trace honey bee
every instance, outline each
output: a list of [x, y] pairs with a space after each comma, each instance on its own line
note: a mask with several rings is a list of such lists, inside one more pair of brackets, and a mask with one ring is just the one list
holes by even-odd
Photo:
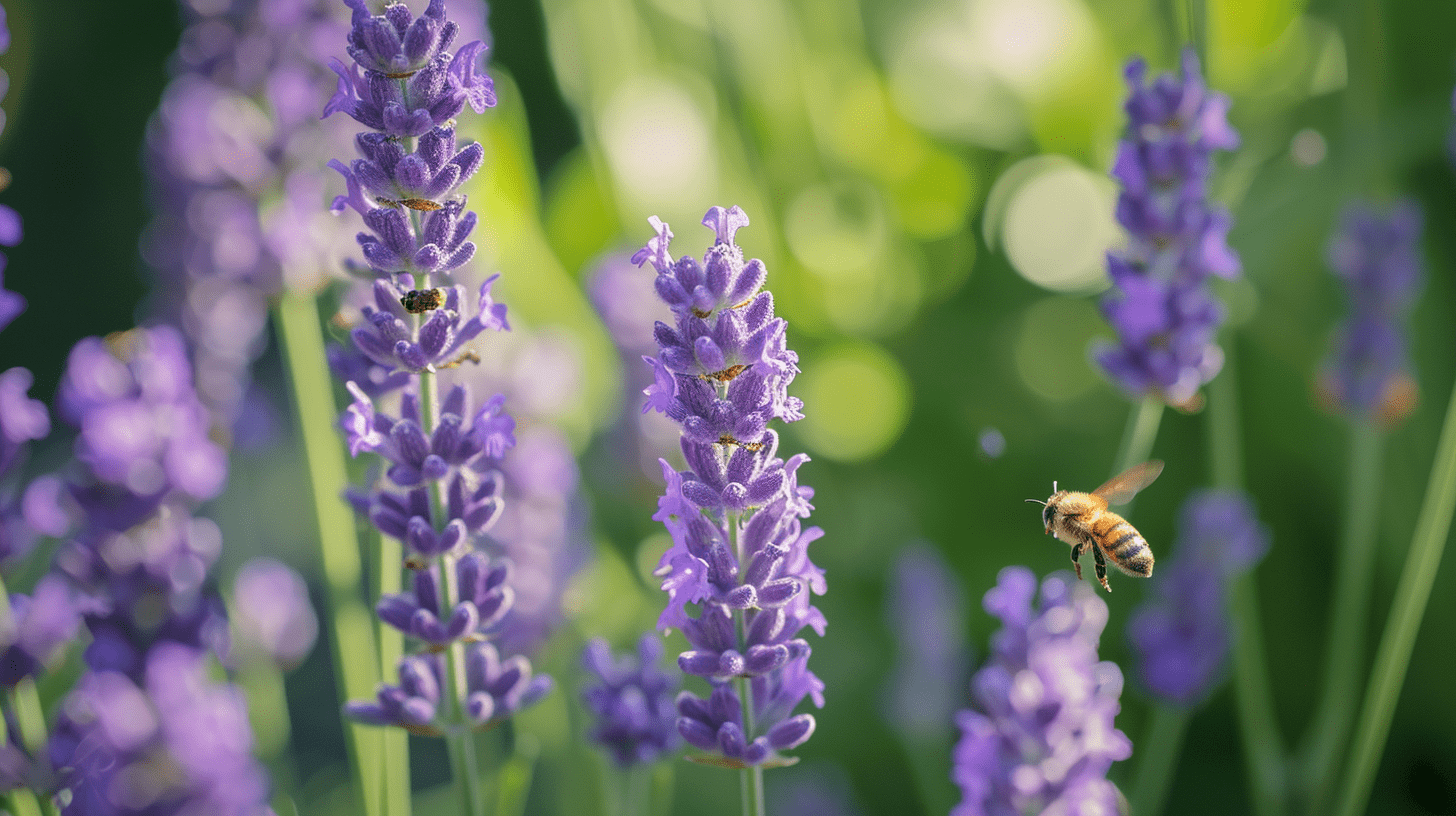
[[1104, 589], [1110, 592], [1105, 562], [1110, 561], [1120, 570], [1129, 575], [1147, 577], [1151, 575], [1154, 559], [1147, 542], [1129, 522], [1108, 508], [1109, 504], [1119, 505], [1129, 502], [1135, 494], [1153, 482], [1163, 470], [1164, 462], [1153, 460], [1132, 467], [1114, 477], [1090, 493], [1058, 490], [1055, 481], [1053, 494], [1044, 502], [1033, 499], [1026, 500], [1044, 505], [1043, 517], [1046, 533], [1072, 546], [1071, 557], [1078, 579], [1083, 578], [1079, 559], [1084, 549], [1090, 549], [1094, 555], [1096, 576]]

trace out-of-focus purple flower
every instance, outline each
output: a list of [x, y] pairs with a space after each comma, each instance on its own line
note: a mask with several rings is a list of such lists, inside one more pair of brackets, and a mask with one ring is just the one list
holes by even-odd
[[208, 679], [204, 654], [177, 644], [163, 644], [150, 653], [140, 682], [119, 672], [95, 671], [84, 674], [64, 703], [48, 749], [52, 765], [61, 770], [61, 783], [69, 793], [69, 802], [61, 810], [67, 816], [110, 814], [117, 816], [153, 816], [157, 814], [217, 814], [221, 816], [261, 816], [268, 813], [268, 783], [262, 768], [252, 755], [252, 737], [243, 696], [235, 687], [215, 684]]
[[1332, 238], [1328, 251], [1329, 265], [1345, 283], [1350, 303], [1350, 316], [1337, 334], [1335, 351], [1326, 365], [1322, 388], [1327, 398], [1338, 409], [1359, 417], [1377, 417], [1388, 422], [1398, 421], [1414, 409], [1416, 389], [1409, 365], [1405, 324], [1423, 277], [1419, 248], [1423, 220], [1420, 208], [1406, 199], [1384, 212], [1369, 204], [1357, 203], [1346, 208], [1339, 232]]
[[1208, 276], [1237, 277], [1240, 262], [1225, 240], [1232, 221], [1227, 212], [1207, 201], [1213, 151], [1235, 149], [1239, 135], [1227, 124], [1228, 97], [1207, 88], [1192, 48], [1183, 50], [1181, 75], [1164, 74], [1147, 84], [1145, 62], [1132, 60], [1124, 71], [1131, 91], [1125, 107], [1129, 126], [1119, 148], [1112, 174], [1122, 185], [1115, 215], [1128, 234], [1128, 246], [1107, 256], [1113, 289], [1102, 299], [1103, 314], [1119, 336], [1115, 343], [1096, 349], [1093, 355], [1116, 383], [1133, 395], [1156, 395], [1171, 404], [1188, 404], [1222, 366], [1223, 356], [1215, 341], [1224, 310], [1208, 289]]
[[29, 398], [28, 392], [33, 382], [33, 375], [26, 369], [16, 367], [0, 373], [0, 476], [6, 474], [16, 462], [26, 442], [44, 438], [50, 431], [50, 419], [45, 407], [41, 402]]
[[[7, 260], [4, 254], [0, 252], [0, 331], [9, 325], [26, 307], [26, 299], [17, 293], [3, 289], [3, 275]], [[19, 214], [12, 208], [6, 205], [0, 204], [0, 245], [15, 246], [21, 240], [22, 224]], [[3, 127], [3, 112], [0, 112], [0, 127]]]
[[1161, 561], [1158, 575], [1153, 579], [1151, 596], [1136, 610], [1128, 625], [1128, 637], [1139, 656], [1138, 674], [1143, 684], [1156, 698], [1180, 706], [1191, 706], [1205, 698], [1217, 682], [1230, 648], [1231, 632], [1226, 597], [1230, 584], [1260, 561], [1269, 547], [1268, 532], [1258, 524], [1252, 500], [1242, 492], [1209, 490], [1196, 493], [1184, 504], [1177, 547], [1170, 558]]
[[596, 718], [589, 732], [590, 739], [605, 748], [620, 767], [651, 763], [675, 749], [679, 741], [676, 726], [677, 715], [674, 702], [680, 678], [656, 667], [664, 651], [658, 634], [649, 632], [639, 638], [637, 654], [614, 658], [605, 640], [598, 638], [588, 642], [582, 657], [584, 667], [596, 680], [582, 690], [583, 701]]
[[[761, 260], [746, 260], [733, 238], [749, 219], [737, 206], [711, 208], [702, 220], [717, 236], [701, 263], [689, 255], [674, 261], [668, 251], [671, 230], [655, 217], [649, 220], [658, 234], [632, 258], [657, 269], [656, 290], [674, 313], [675, 325], [655, 324], [659, 355], [646, 358], [656, 374], [644, 411], [656, 408], [683, 425], [681, 447], [689, 469], [680, 473], [662, 461], [667, 488], [654, 519], [662, 521], [674, 541], [655, 570], [669, 599], [657, 625], [682, 628], [692, 648], [678, 657], [682, 671], [708, 679], [714, 689], [707, 700], [685, 691], [678, 699], [679, 731], [689, 743], [745, 767], [779, 762], [778, 752], [801, 745], [814, 731], [813, 715], [790, 715], [805, 695], [823, 706], [823, 684], [806, 668], [811, 646], [798, 634], [807, 626], [822, 636], [826, 622], [809, 598], [826, 590], [822, 571], [808, 560], [807, 548], [823, 531], [801, 525], [811, 512], [812, 489], [798, 485], [797, 470], [809, 458], [801, 453], [786, 461], [777, 457], [778, 435], [766, 426], [770, 418], [800, 419], [802, 404], [786, 392], [797, 371], [797, 354], [786, 347], [786, 322], [774, 316], [771, 294], [760, 290], [767, 273]], [[752, 734], [746, 729], [735, 680], [746, 679], [754, 726]], [[687, 604], [698, 604], [698, 617], [688, 615]]]
[[1131, 742], [1113, 725], [1124, 680], [1116, 664], [1098, 660], [1098, 639], [1107, 621], [1107, 606], [1088, 585], [1064, 573], [1054, 573], [1041, 583], [1040, 599], [1033, 605], [1037, 590], [1036, 576], [1024, 566], [1003, 568], [996, 586], [985, 594], [983, 606], [1004, 624], [992, 639], [992, 659], [971, 680], [975, 710], [962, 711], [956, 718], [963, 735], [955, 748], [952, 778], [961, 789], [962, 799], [951, 816], [1034, 813], [1044, 814], [1119, 813], [1118, 791], [1105, 777], [1112, 763], [1131, 756]]
[[309, 595], [307, 585], [299, 574], [281, 562], [268, 558], [256, 558], [243, 565], [234, 581], [231, 620], [236, 640], [270, 659], [282, 668], [291, 668], [301, 663], [313, 647], [318, 631], [317, 619]]
[[182, 337], [174, 328], [164, 326], [151, 329], [139, 329], [106, 338], [85, 338], [73, 348], [59, 391], [58, 408], [62, 417], [79, 429], [75, 453], [106, 489], [123, 490], [138, 499], [160, 498], [175, 490], [198, 502], [219, 494], [226, 479], [226, 453], [209, 438], [210, 419], [193, 388], [190, 365]]
[[908, 737], [916, 739], [938, 739], [949, 727], [953, 711], [963, 695], [964, 683], [969, 671], [969, 657], [965, 648], [966, 599], [948, 564], [935, 548], [924, 542], [915, 542], [900, 552], [890, 577], [886, 607], [888, 622], [896, 638], [897, 656], [885, 699], [885, 715], [889, 722]]
[[0, 631], [0, 685], [13, 686], [23, 677], [32, 675], [56, 656], [57, 652], [75, 638], [81, 623], [84, 602], [62, 577], [52, 574], [41, 578], [30, 596], [13, 592], [9, 597], [11, 609], [8, 619], [8, 628]]

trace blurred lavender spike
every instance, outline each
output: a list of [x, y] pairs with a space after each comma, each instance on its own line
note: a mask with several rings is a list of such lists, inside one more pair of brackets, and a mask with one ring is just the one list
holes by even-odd
[[970, 664], [965, 623], [967, 615], [965, 594], [945, 560], [929, 542], [916, 541], [904, 548], [896, 559], [889, 583], [886, 610], [889, 625], [896, 638], [897, 654], [891, 679], [886, 689], [885, 715], [890, 724], [914, 741], [939, 738], [948, 732], [953, 712], [962, 695]]
[[1157, 699], [1188, 708], [1205, 698], [1216, 685], [1230, 649], [1232, 633], [1226, 599], [1232, 582], [1255, 566], [1269, 548], [1268, 532], [1258, 524], [1252, 500], [1243, 492], [1210, 490], [1195, 493], [1185, 502], [1181, 517], [1179, 538], [1171, 556], [1161, 561], [1158, 574], [1152, 579], [1150, 596], [1133, 614], [1126, 631], [1138, 657], [1138, 674], [1143, 684]]
[[1107, 620], [1107, 605], [1089, 586], [1066, 573], [1055, 573], [1043, 580], [1038, 602], [1036, 576], [1026, 567], [1015, 566], [1002, 569], [996, 586], [984, 595], [984, 609], [1002, 620], [1003, 627], [993, 636], [991, 660], [975, 674], [971, 684], [975, 708], [956, 715], [962, 736], [955, 749], [952, 779], [961, 787], [962, 799], [951, 816], [1023, 813], [1119, 813], [1119, 792], [1105, 777], [1112, 763], [1131, 756], [1132, 742], [1113, 725], [1123, 685], [1122, 673], [1114, 663], [1098, 660], [1098, 640]]
[[1209, 275], [1230, 278], [1240, 275], [1239, 257], [1225, 243], [1232, 220], [1226, 211], [1208, 202], [1208, 184], [1214, 150], [1232, 150], [1238, 145], [1238, 135], [1226, 122], [1229, 98], [1206, 87], [1193, 49], [1184, 49], [1180, 75], [1164, 74], [1147, 84], [1145, 63], [1138, 57], [1124, 71], [1130, 91], [1125, 107], [1129, 122], [1111, 173], [1122, 185], [1115, 216], [1128, 235], [1126, 248], [1107, 254], [1112, 288], [1101, 300], [1102, 312], [1118, 336], [1116, 342], [1094, 348], [1094, 357], [1115, 383], [1133, 396], [1155, 395], [1171, 405], [1191, 405], [1200, 387], [1221, 369], [1224, 355], [1214, 341], [1225, 312], [1208, 287]]
[[1409, 414], [1415, 407], [1417, 389], [1410, 368], [1406, 324], [1424, 275], [1419, 251], [1423, 222], [1421, 210], [1413, 201], [1403, 200], [1383, 211], [1368, 203], [1355, 203], [1346, 208], [1341, 223], [1328, 248], [1328, 263], [1336, 275], [1344, 281], [1351, 311], [1336, 335], [1335, 349], [1325, 367], [1320, 391], [1331, 406], [1352, 416], [1394, 422]]

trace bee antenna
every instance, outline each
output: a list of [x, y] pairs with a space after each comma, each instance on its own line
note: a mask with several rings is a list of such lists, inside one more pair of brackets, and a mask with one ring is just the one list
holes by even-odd
[[1045, 501], [1029, 498], [1024, 501], [1030, 503], [1037, 503], [1045, 506], [1046, 502]]

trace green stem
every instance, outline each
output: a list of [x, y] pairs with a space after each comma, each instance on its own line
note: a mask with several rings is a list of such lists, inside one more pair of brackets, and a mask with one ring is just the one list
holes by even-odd
[[1364, 641], [1371, 588], [1369, 576], [1374, 561], [1377, 537], [1376, 532], [1382, 468], [1383, 434], [1373, 422], [1364, 421], [1353, 426], [1341, 552], [1332, 599], [1324, 675], [1326, 682], [1305, 742], [1304, 767], [1313, 812], [1325, 812], [1358, 704], [1358, 686], [1365, 657]]
[[1158, 398], [1150, 396], [1144, 398], [1134, 413], [1130, 414], [1129, 421], [1119, 448], [1115, 473], [1120, 473], [1135, 465], [1148, 460], [1155, 442], [1164, 410], [1164, 403]]
[[[762, 768], [756, 765], [741, 770], [741, 797], [744, 816], [766, 816]], [[756, 725], [753, 707], [751, 682], [746, 677], [737, 677], [734, 681], [741, 708], [745, 741], [751, 742], [755, 738]], [[738, 560], [740, 572], [746, 568], [749, 560], [743, 550], [739, 533], [743, 516], [737, 512], [727, 512], [729, 543]], [[746, 651], [749, 624], [747, 610], [734, 610], [733, 615], [738, 636], [739, 651]]]
[[1376, 656], [1338, 800], [1337, 814], [1354, 816], [1365, 810], [1421, 622], [1445, 546], [1456, 501], [1456, 391], [1453, 391], [1413, 539]]
[[[1234, 632], [1233, 668], [1236, 702], [1240, 720], [1245, 763], [1255, 811], [1261, 816], [1280, 816], [1287, 811], [1284, 794], [1285, 750], [1277, 728], [1262, 635], [1260, 612], [1253, 571], [1236, 580], [1232, 593], [1231, 609]], [[1241, 455], [1242, 443], [1232, 349], [1222, 371], [1209, 385], [1208, 434], [1212, 479], [1217, 487], [1243, 490], [1243, 479]]]
[[[469, 726], [464, 701], [467, 687], [464, 643], [454, 642], [447, 651], [446, 686], [444, 691], [448, 706], [446, 720], [451, 724], [445, 736], [463, 816], [484, 816], [485, 804], [476, 756], [473, 729]], [[434, 372], [422, 372], [419, 377], [420, 410], [426, 437], [431, 437], [438, 423], [437, 407], [439, 402], [438, 383]], [[458, 556], [447, 552], [438, 558], [443, 609], [452, 611], [459, 602], [460, 597], [456, 567]], [[434, 524], [447, 517], [445, 486], [438, 480], [433, 483], [432, 495]]]
[[1188, 710], [1167, 705], [1160, 705], [1155, 708], [1148, 736], [1139, 746], [1138, 753], [1141, 757], [1131, 799], [1131, 812], [1139, 816], [1154, 816], [1161, 813], [1177, 766], [1189, 718]]
[[[412, 809], [408, 739], [408, 733], [401, 728], [384, 729], [382, 736], [383, 770], [381, 776], [386, 812], [392, 816], [410, 816]], [[398, 539], [383, 535], [371, 527], [365, 543], [377, 554], [378, 598], [402, 591], [402, 546]], [[376, 630], [379, 642], [379, 662], [383, 672], [397, 666], [403, 654], [403, 634], [398, 630], [376, 619]]]
[[[379, 675], [374, 661], [359, 656], [375, 654], [372, 617], [359, 598], [362, 590], [359, 549], [354, 534], [354, 521], [340, 496], [347, 484], [344, 451], [335, 429], [336, 413], [315, 302], [309, 295], [286, 291], [275, 308], [275, 320], [292, 385], [301, 441], [304, 449], [314, 506], [322, 567], [325, 574], [334, 665], [340, 696], [345, 700], [371, 698]], [[367, 782], [377, 778], [382, 766], [382, 733], [377, 729], [346, 722], [345, 733], [353, 780], [365, 816], [383, 816], [379, 786]]]
[[649, 815], [650, 777], [651, 765], [638, 764], [628, 767], [623, 774], [623, 797], [621, 802], [622, 816], [645, 816]]

